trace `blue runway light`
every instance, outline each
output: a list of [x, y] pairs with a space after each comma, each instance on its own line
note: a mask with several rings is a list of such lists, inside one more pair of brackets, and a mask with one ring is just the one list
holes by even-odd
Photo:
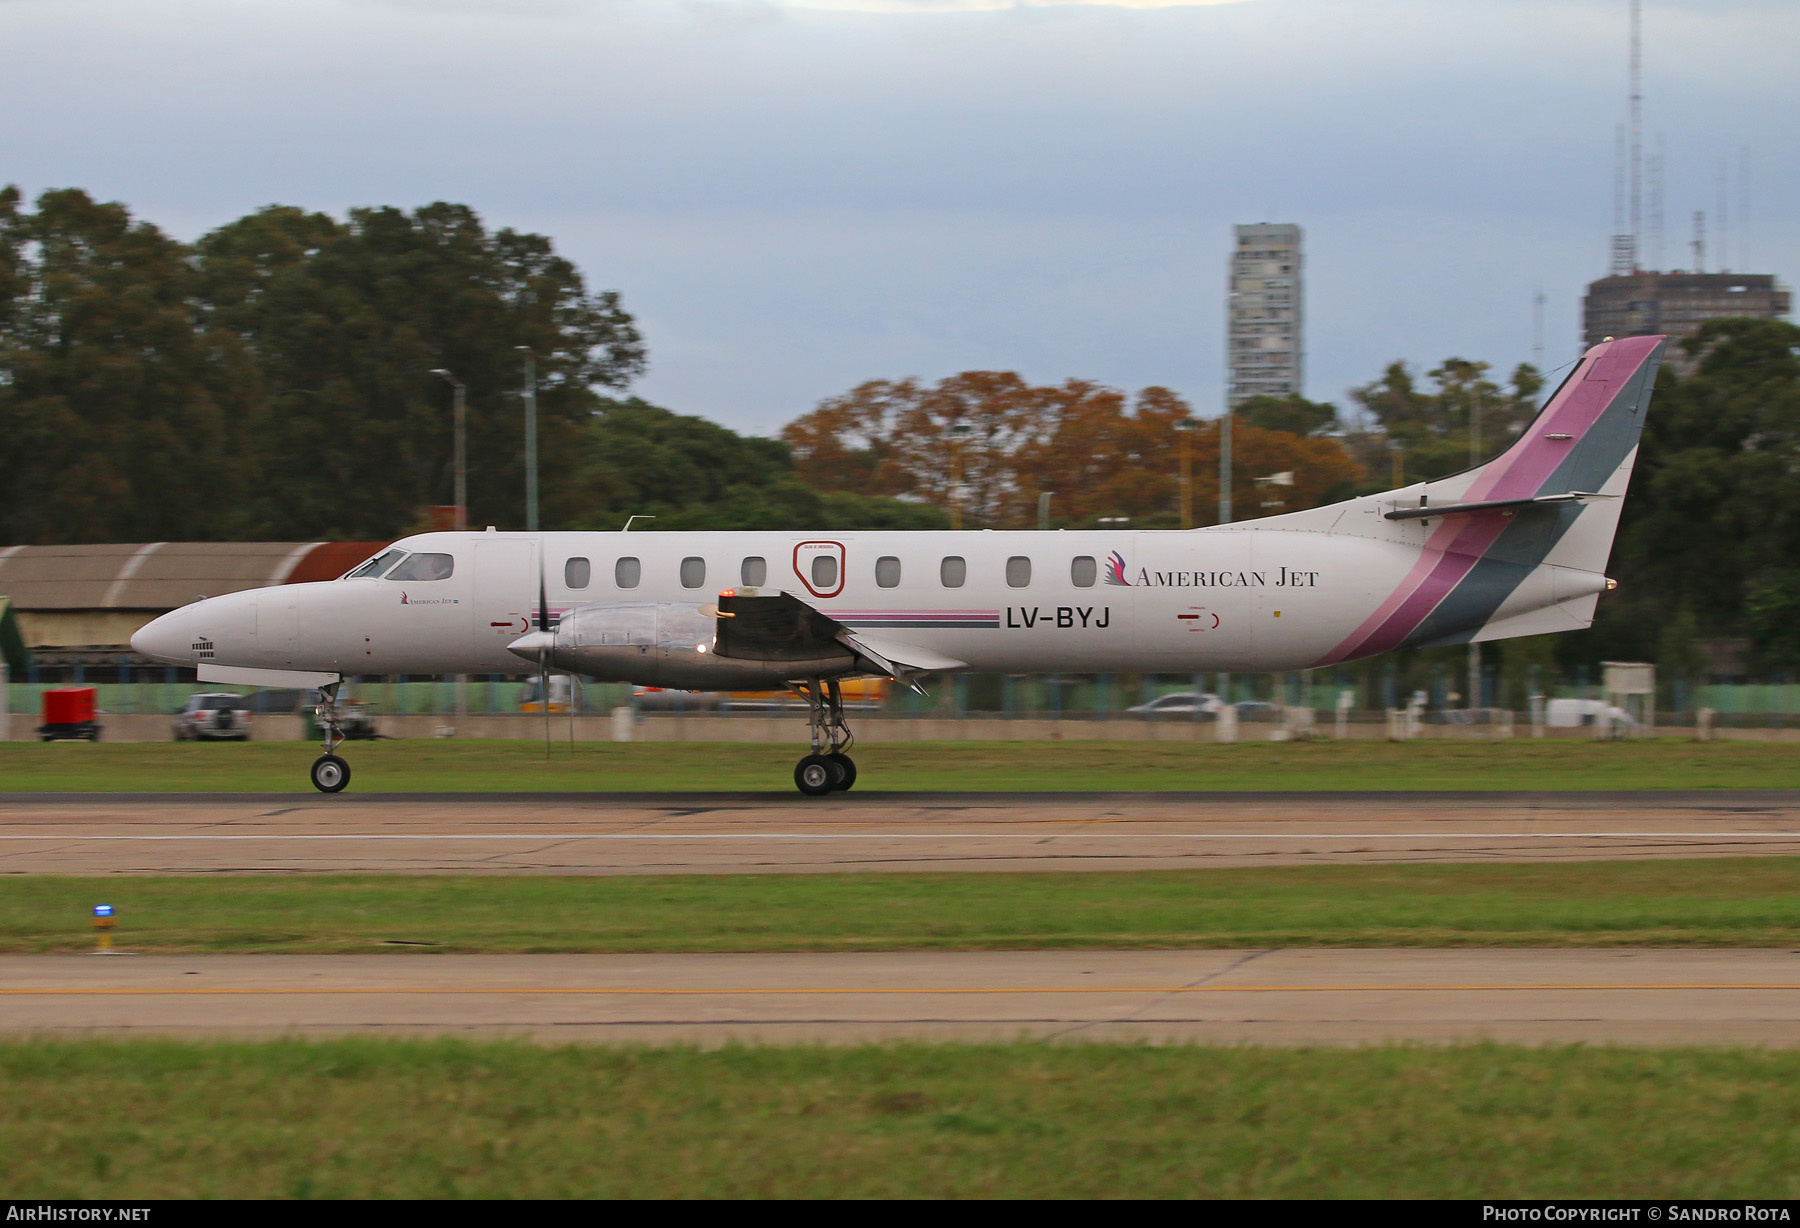
[[109, 904], [99, 904], [94, 907], [94, 915], [97, 917], [111, 917], [113, 914], [113, 907]]

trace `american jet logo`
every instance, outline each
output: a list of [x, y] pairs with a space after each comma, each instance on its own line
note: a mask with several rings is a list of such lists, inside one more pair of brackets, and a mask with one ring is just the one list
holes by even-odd
[[1129, 586], [1130, 582], [1125, 578], [1125, 561], [1119, 551], [1115, 551], [1110, 554], [1105, 566], [1104, 583], [1108, 585], [1119, 586]]
[[422, 599], [418, 602], [411, 602], [407, 593], [402, 591], [400, 605], [430, 605], [459, 604], [459, 599], [449, 598], [432, 598]]

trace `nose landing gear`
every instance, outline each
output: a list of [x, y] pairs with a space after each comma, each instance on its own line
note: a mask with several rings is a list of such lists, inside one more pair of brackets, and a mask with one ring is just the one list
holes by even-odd
[[842, 698], [838, 682], [813, 679], [794, 688], [809, 704], [809, 729], [812, 752], [800, 760], [795, 769], [794, 778], [798, 790], [808, 796], [820, 796], [853, 787], [857, 775], [855, 763], [846, 752], [854, 740], [843, 714]]
[[336, 700], [341, 680], [319, 688], [322, 702], [315, 707], [315, 718], [324, 733], [324, 753], [311, 765], [310, 776], [313, 786], [321, 792], [334, 793], [342, 791], [350, 782], [351, 772], [349, 763], [333, 752], [345, 739]]

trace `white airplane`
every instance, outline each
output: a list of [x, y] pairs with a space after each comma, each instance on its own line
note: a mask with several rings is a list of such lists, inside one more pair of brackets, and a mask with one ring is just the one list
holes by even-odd
[[194, 666], [206, 682], [320, 688], [325, 747], [310, 773], [317, 789], [336, 793], [350, 781], [350, 767], [338, 754], [337, 690], [345, 675], [514, 673], [523, 661], [603, 680], [669, 688], [720, 690], [792, 687], [810, 702], [811, 750], [794, 769], [800, 791], [820, 796], [855, 782], [838, 680], [883, 675], [916, 685], [917, 674], [970, 670], [1002, 673], [1283, 671], [1330, 665], [1400, 649], [1485, 641], [1586, 628], [1609, 581], [1604, 573], [1666, 337], [1629, 337], [1591, 348], [1518, 440], [1499, 458], [1457, 475], [1291, 514], [1194, 530], [1119, 532], [433, 532], [403, 539], [335, 581], [272, 587], [203, 600], [160, 617], [133, 636], [133, 650], [161, 662]]

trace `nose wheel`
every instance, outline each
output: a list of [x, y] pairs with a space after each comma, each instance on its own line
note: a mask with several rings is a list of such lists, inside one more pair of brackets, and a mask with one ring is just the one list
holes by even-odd
[[327, 753], [316, 759], [312, 765], [310, 774], [312, 783], [320, 792], [335, 793], [342, 791], [349, 783], [351, 776], [351, 769], [346, 760], [334, 754]]
[[344, 739], [336, 701], [341, 680], [320, 688], [321, 701], [315, 708], [315, 718], [324, 733], [323, 754], [311, 764], [310, 778], [314, 788], [325, 793], [337, 793], [346, 788], [351, 778], [351, 770], [348, 762], [334, 752]]
[[802, 758], [796, 766], [794, 774], [795, 783], [801, 793], [808, 796], [819, 796], [851, 788], [857, 777], [856, 765], [846, 752], [853, 742], [853, 737], [844, 718], [840, 688], [836, 681], [823, 682], [815, 679], [803, 684], [796, 684], [795, 689], [809, 704], [812, 753]]

